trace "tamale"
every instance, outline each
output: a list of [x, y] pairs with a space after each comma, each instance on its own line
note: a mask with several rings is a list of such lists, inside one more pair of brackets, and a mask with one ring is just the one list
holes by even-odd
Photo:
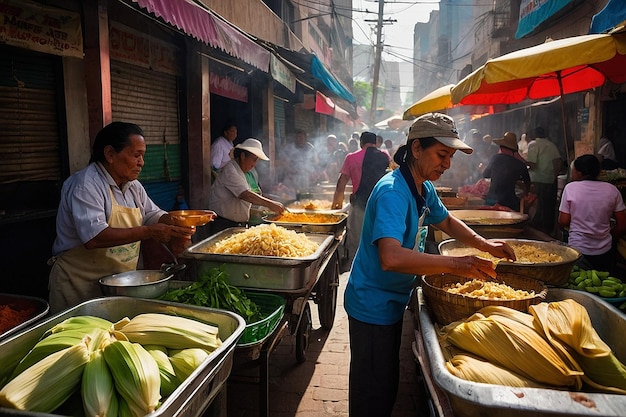
[[547, 386], [530, 379], [524, 377], [516, 373], [475, 356], [464, 354], [457, 354], [450, 360], [446, 362], [446, 367], [450, 373], [458, 377], [466, 380], [475, 382], [516, 387], [524, 387], [547, 388]]

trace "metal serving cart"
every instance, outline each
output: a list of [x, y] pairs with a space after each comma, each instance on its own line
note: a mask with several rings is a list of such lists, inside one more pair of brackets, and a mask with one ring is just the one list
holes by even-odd
[[[310, 300], [317, 304], [321, 327], [329, 331], [333, 326], [336, 310], [338, 288], [339, 284], [338, 253], [337, 249], [344, 236], [347, 215], [342, 214], [336, 224], [320, 225], [292, 224], [289, 228], [303, 233], [310, 239], [318, 244], [318, 249], [311, 256], [296, 258], [288, 258], [265, 256], [222, 254], [210, 253], [209, 247], [221, 240], [245, 230], [244, 228], [230, 228], [216, 234], [186, 249], [182, 256], [188, 266], [188, 274], [195, 279], [211, 269], [219, 267], [229, 273], [229, 284], [254, 292], [265, 292], [278, 295], [285, 299], [284, 315], [272, 333], [254, 343], [236, 347], [235, 362], [239, 361], [248, 364], [258, 364], [260, 368], [259, 382], [260, 394], [260, 416], [269, 416], [269, 395], [268, 374], [269, 356], [287, 332], [295, 337], [295, 356], [298, 363], [305, 362], [312, 328], [312, 320]], [[272, 221], [266, 218], [266, 222]]]
[[[532, 388], [513, 388], [499, 385], [475, 383], [453, 376], [446, 368], [445, 363], [437, 337], [436, 328], [426, 302], [419, 287], [413, 294], [410, 303], [416, 325], [413, 350], [421, 369], [424, 382], [429, 395], [431, 415], [438, 417], [542, 417], [555, 416], [566, 417], [599, 416], [614, 417], [623, 416], [626, 409], [626, 396], [617, 394], [585, 392], [576, 393], [565, 390]], [[620, 359], [626, 357], [626, 340], [623, 336], [626, 325], [626, 317], [614, 306], [589, 293], [561, 288], [549, 288], [547, 302], [572, 299], [585, 307], [597, 332]]]

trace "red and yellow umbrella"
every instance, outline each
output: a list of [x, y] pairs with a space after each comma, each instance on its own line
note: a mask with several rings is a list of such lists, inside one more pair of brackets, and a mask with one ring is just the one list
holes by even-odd
[[464, 78], [451, 89], [451, 100], [453, 104], [505, 104], [516, 103], [528, 98], [534, 100], [582, 91], [601, 86], [607, 79], [617, 84], [626, 82], [626, 33], [585, 35], [551, 41], [532, 47], [523, 49], [489, 60], [482, 66]]

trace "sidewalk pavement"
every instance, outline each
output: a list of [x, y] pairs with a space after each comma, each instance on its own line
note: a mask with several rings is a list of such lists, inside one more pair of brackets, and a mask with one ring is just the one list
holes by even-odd
[[[295, 338], [287, 332], [269, 359], [269, 408], [271, 417], [348, 417], [348, 382], [350, 353], [347, 315], [343, 307], [343, 295], [348, 277], [348, 272], [340, 275], [336, 315], [334, 325], [330, 331], [322, 330], [317, 315], [317, 306], [313, 301], [309, 301], [313, 318], [313, 328], [304, 363], [298, 364], [295, 355]], [[429, 410], [423, 383], [417, 372], [418, 366], [411, 348], [414, 337], [414, 328], [412, 314], [407, 310], [404, 320], [404, 330], [402, 338], [400, 386], [393, 417], [406, 417], [429, 416]], [[245, 380], [251, 375], [258, 376], [259, 366], [245, 370], [234, 369], [227, 383], [227, 416], [232, 417], [259, 417], [259, 381]]]

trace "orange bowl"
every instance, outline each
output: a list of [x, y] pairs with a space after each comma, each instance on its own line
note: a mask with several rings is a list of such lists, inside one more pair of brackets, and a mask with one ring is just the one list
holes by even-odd
[[182, 226], [201, 226], [206, 224], [213, 220], [216, 216], [215, 212], [208, 210], [179, 210], [175, 211], [170, 211], [169, 213], [170, 217], [175, 225]]

